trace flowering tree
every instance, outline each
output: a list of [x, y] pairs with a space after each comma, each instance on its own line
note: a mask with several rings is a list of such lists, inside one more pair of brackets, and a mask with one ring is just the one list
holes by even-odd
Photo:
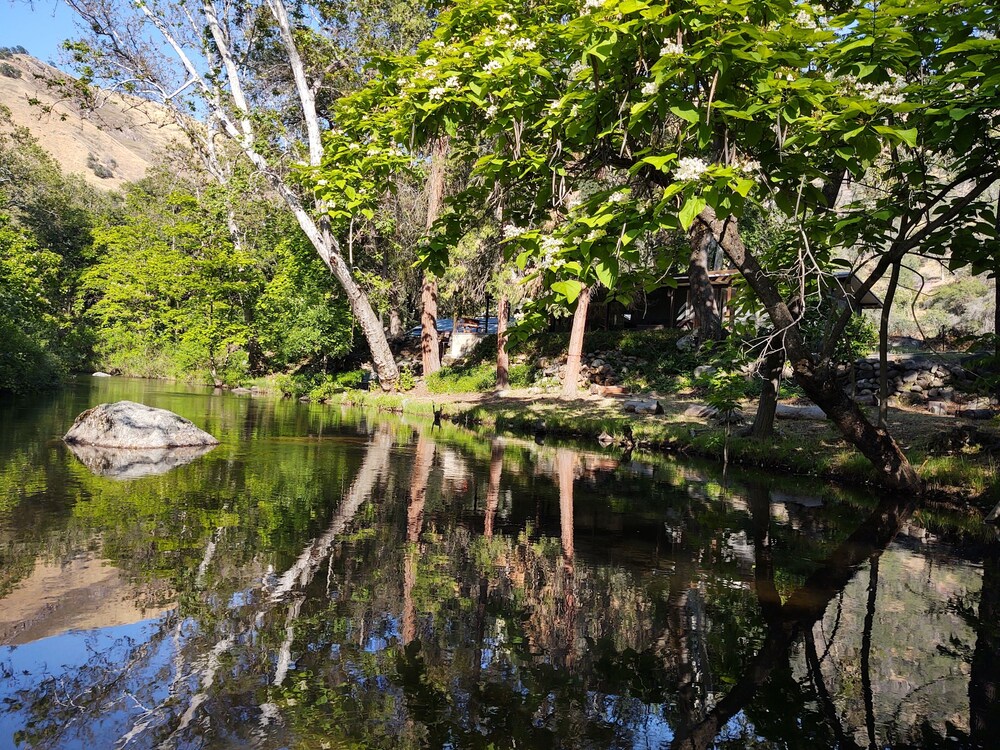
[[[549, 301], [571, 304], [597, 281], [620, 295], [628, 282], [641, 283], [639, 242], [673, 230], [687, 233], [693, 248], [710, 239], [718, 243], [769, 314], [776, 339], [791, 359], [797, 382], [894, 488], [917, 489], [920, 480], [891, 436], [869, 420], [837, 384], [834, 352], [853, 311], [847, 304], [826, 322], [818, 345], [804, 331], [832, 286], [836, 258], [846, 248], [856, 249], [864, 294], [909, 252], [946, 252], [995, 232], [991, 210], [980, 198], [1000, 175], [994, 153], [998, 110], [997, 13], [972, 0], [940, 8], [907, 0], [891, 0], [829, 13], [822, 6], [786, 0], [660, 3], [650, 0], [552, 0], [523, 6], [498, 0], [464, 0], [441, 15], [435, 41], [413, 55], [385, 64], [385, 76], [351, 102], [360, 128], [419, 142], [442, 132], [475, 145], [471, 185], [441, 220], [452, 234], [481, 217], [484, 207], [500, 205], [516, 230], [508, 239], [512, 260], [545, 278]], [[749, 200], [783, 211], [798, 240], [773, 250], [745, 247], [739, 222]], [[447, 241], [432, 245], [425, 261], [432, 266], [446, 262]], [[858, 201], [860, 188], [875, 176], [883, 187], [876, 197]], [[597, 177], [602, 188], [581, 193], [577, 187]]]

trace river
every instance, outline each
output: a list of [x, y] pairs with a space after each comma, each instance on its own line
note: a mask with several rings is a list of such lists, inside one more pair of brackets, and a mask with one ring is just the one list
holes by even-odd
[[[911, 501], [780, 476], [730, 471], [685, 459], [496, 437], [430, 422], [153, 381], [85, 377], [55, 394], [0, 402], [0, 748], [648, 748], [995, 747], [1000, 731], [1000, 548], [992, 531], [914, 510]], [[98, 403], [122, 399], [169, 408], [217, 436], [222, 444], [204, 455], [142, 464], [74, 455], [60, 439], [78, 413]]]

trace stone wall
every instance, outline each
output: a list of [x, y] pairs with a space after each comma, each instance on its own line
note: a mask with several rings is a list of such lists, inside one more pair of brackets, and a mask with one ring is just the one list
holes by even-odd
[[[637, 357], [624, 355], [619, 352], [611, 350], [584, 354], [582, 358], [578, 386], [586, 389], [592, 384], [607, 386], [619, 385], [622, 377], [631, 371], [646, 364], [646, 360]], [[564, 380], [566, 369], [566, 355], [552, 358], [542, 357], [535, 362], [539, 370], [539, 378]]]
[[[931, 360], [925, 357], [894, 357], [887, 362], [889, 395], [898, 399], [904, 399], [911, 403], [925, 403], [929, 401], [940, 401], [949, 402], [961, 399], [962, 392], [970, 387], [976, 376], [957, 363]], [[873, 403], [879, 391], [880, 364], [877, 358], [865, 358], [857, 361], [855, 365], [856, 384], [858, 400], [863, 403]], [[838, 372], [846, 390], [851, 389], [850, 372], [848, 366], [842, 366]]]

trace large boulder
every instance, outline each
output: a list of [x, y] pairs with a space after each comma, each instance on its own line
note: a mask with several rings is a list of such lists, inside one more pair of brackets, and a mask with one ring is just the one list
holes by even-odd
[[155, 449], [196, 446], [214, 446], [219, 442], [216, 438], [200, 429], [188, 420], [167, 410], [155, 408], [129, 401], [101, 404], [80, 414], [64, 437], [65, 442], [75, 445], [88, 445], [108, 448]]

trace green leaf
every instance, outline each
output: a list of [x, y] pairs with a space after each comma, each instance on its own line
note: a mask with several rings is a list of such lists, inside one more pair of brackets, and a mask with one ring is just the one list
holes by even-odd
[[691, 226], [696, 218], [707, 205], [706, 201], [699, 196], [691, 196], [685, 203], [679, 213], [679, 219], [683, 230], [687, 231]]
[[578, 297], [584, 288], [584, 284], [577, 280], [564, 280], [555, 282], [551, 285], [551, 289], [558, 294], [565, 297], [568, 303], [572, 304]]
[[700, 119], [700, 113], [692, 104], [683, 104], [681, 105], [674, 105], [669, 108], [671, 112], [682, 119], [692, 124], [697, 124]]

